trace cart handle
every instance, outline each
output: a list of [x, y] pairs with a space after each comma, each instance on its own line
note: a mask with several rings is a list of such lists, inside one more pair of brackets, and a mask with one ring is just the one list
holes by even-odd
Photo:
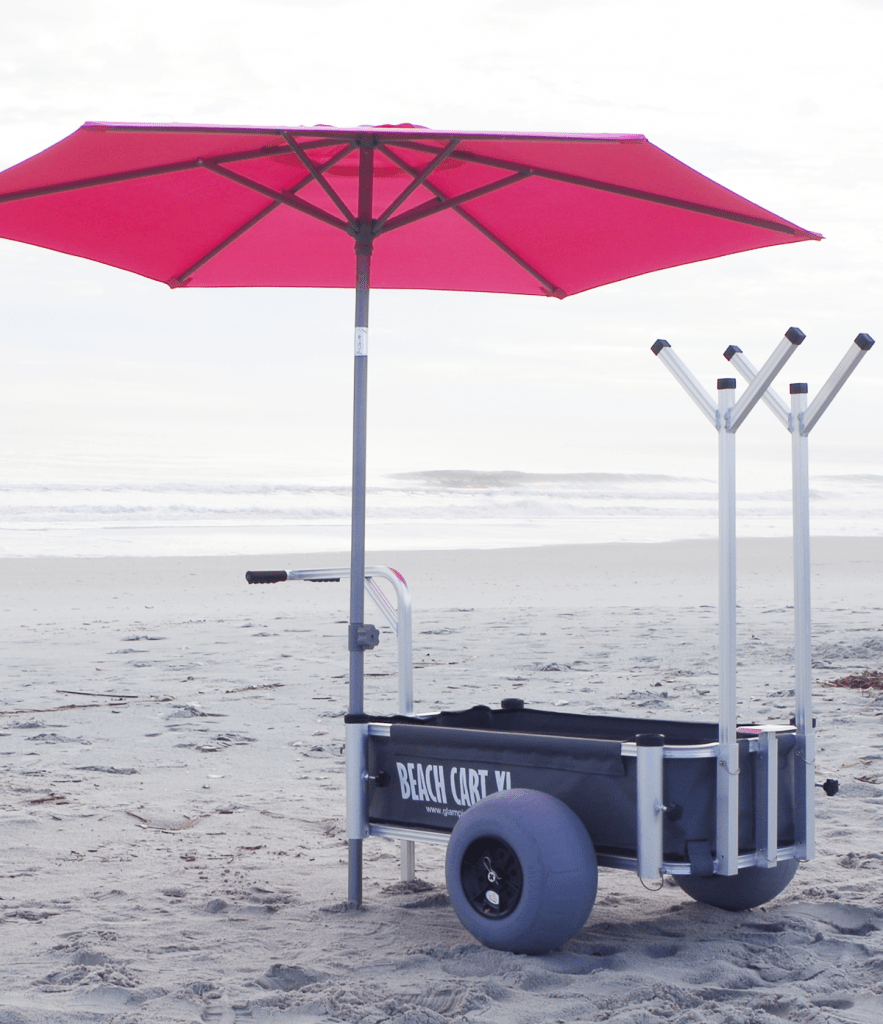
[[281, 570], [268, 570], [264, 571], [247, 571], [246, 578], [248, 584], [269, 584], [287, 581], [288, 577], [287, 571]]

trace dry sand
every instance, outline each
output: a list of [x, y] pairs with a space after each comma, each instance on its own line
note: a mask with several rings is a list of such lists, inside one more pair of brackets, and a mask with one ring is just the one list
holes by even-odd
[[[396, 843], [366, 842], [365, 910], [345, 912], [342, 722], [346, 701], [346, 584], [247, 587], [244, 569], [340, 564], [342, 557], [8, 560], [0, 563], [0, 616], [3, 656], [0, 731], [0, 1024], [290, 1021], [413, 1024], [614, 1021], [628, 1024], [883, 1020], [883, 696], [828, 686], [831, 679], [883, 666], [883, 539], [814, 541], [814, 654], [819, 733], [818, 778], [839, 778], [841, 794], [818, 800], [818, 853], [780, 897], [763, 909], [735, 914], [696, 904], [671, 884], [650, 892], [631, 873], [602, 869], [597, 904], [585, 928], [558, 952], [532, 957], [489, 951], [462, 929], [444, 894], [442, 849], [417, 846], [419, 884], [399, 884]], [[607, 545], [503, 551], [372, 554], [369, 561], [403, 570], [413, 588], [417, 710], [465, 707], [514, 695], [543, 708], [669, 717], [716, 716], [716, 556], [713, 542]], [[792, 707], [790, 555], [786, 541], [743, 541], [740, 545], [740, 711], [744, 718], [786, 718]], [[368, 709], [393, 710], [396, 642], [386, 630], [381, 646], [368, 656]]]

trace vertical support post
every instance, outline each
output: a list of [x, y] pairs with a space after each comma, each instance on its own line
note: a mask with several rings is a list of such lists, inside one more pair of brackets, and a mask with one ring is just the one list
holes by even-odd
[[[364, 624], [364, 604], [367, 430], [367, 365], [371, 252], [373, 245], [373, 141], [370, 136], [360, 138], [358, 213], [355, 245], [356, 257], [352, 497], [349, 647], [350, 662], [349, 715], [360, 716], [364, 713], [364, 648], [359, 638], [360, 627]], [[349, 741], [346, 750], [348, 862], [348, 900], [358, 906], [362, 901], [362, 842], [367, 829], [366, 786], [366, 752], [364, 739], [353, 750]]]
[[755, 823], [757, 852], [760, 859], [758, 866], [769, 868], [775, 867], [778, 859], [778, 736], [774, 727], [761, 730], [757, 740], [755, 791]]
[[731, 428], [731, 417], [734, 404], [736, 382], [734, 378], [718, 379], [719, 497], [719, 747], [717, 771], [717, 833], [716, 837], [717, 873], [731, 876], [738, 872], [738, 793], [739, 757], [736, 739], [736, 588], [735, 433]]
[[636, 774], [637, 818], [637, 873], [642, 879], [661, 879], [663, 868], [663, 788], [664, 734], [638, 734], [636, 738], [637, 755]]
[[808, 441], [804, 423], [807, 406], [807, 384], [799, 383], [790, 385], [792, 458], [795, 660], [796, 790], [795, 822], [797, 857], [807, 861], [815, 855], [814, 823], [815, 780], [814, 776], [815, 742], [812, 715], [811, 624]]

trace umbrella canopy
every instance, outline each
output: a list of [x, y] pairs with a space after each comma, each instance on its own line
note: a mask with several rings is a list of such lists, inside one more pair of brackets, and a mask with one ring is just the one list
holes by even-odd
[[[559, 135], [433, 131], [408, 125], [337, 129], [324, 126], [284, 129], [88, 123], [58, 144], [0, 174], [0, 235], [108, 264], [178, 287], [353, 287], [353, 239], [373, 245], [371, 287], [455, 290], [565, 296], [636, 275], [760, 247], [819, 238], [702, 176], [637, 135]], [[371, 178], [368, 196], [359, 168], [368, 162]]]
[[[87, 258], [178, 287], [350, 287], [355, 284], [354, 418], [349, 650], [351, 725], [363, 714], [363, 653], [377, 641], [364, 622], [366, 410], [368, 298], [370, 287], [478, 291], [563, 297], [626, 278], [731, 253], [820, 237], [748, 201], [687, 167], [638, 135], [590, 135], [435, 131], [411, 125], [386, 126], [273, 128], [87, 123], [64, 141], [0, 174], [0, 236]], [[364, 833], [364, 742], [354, 733], [347, 739], [349, 898], [361, 902], [361, 843]]]

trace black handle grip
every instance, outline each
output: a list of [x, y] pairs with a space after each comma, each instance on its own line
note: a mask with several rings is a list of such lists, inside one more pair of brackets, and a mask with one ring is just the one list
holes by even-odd
[[287, 581], [288, 575], [286, 571], [282, 570], [270, 570], [266, 571], [250, 571], [246, 573], [246, 579], [248, 584], [267, 584]]

